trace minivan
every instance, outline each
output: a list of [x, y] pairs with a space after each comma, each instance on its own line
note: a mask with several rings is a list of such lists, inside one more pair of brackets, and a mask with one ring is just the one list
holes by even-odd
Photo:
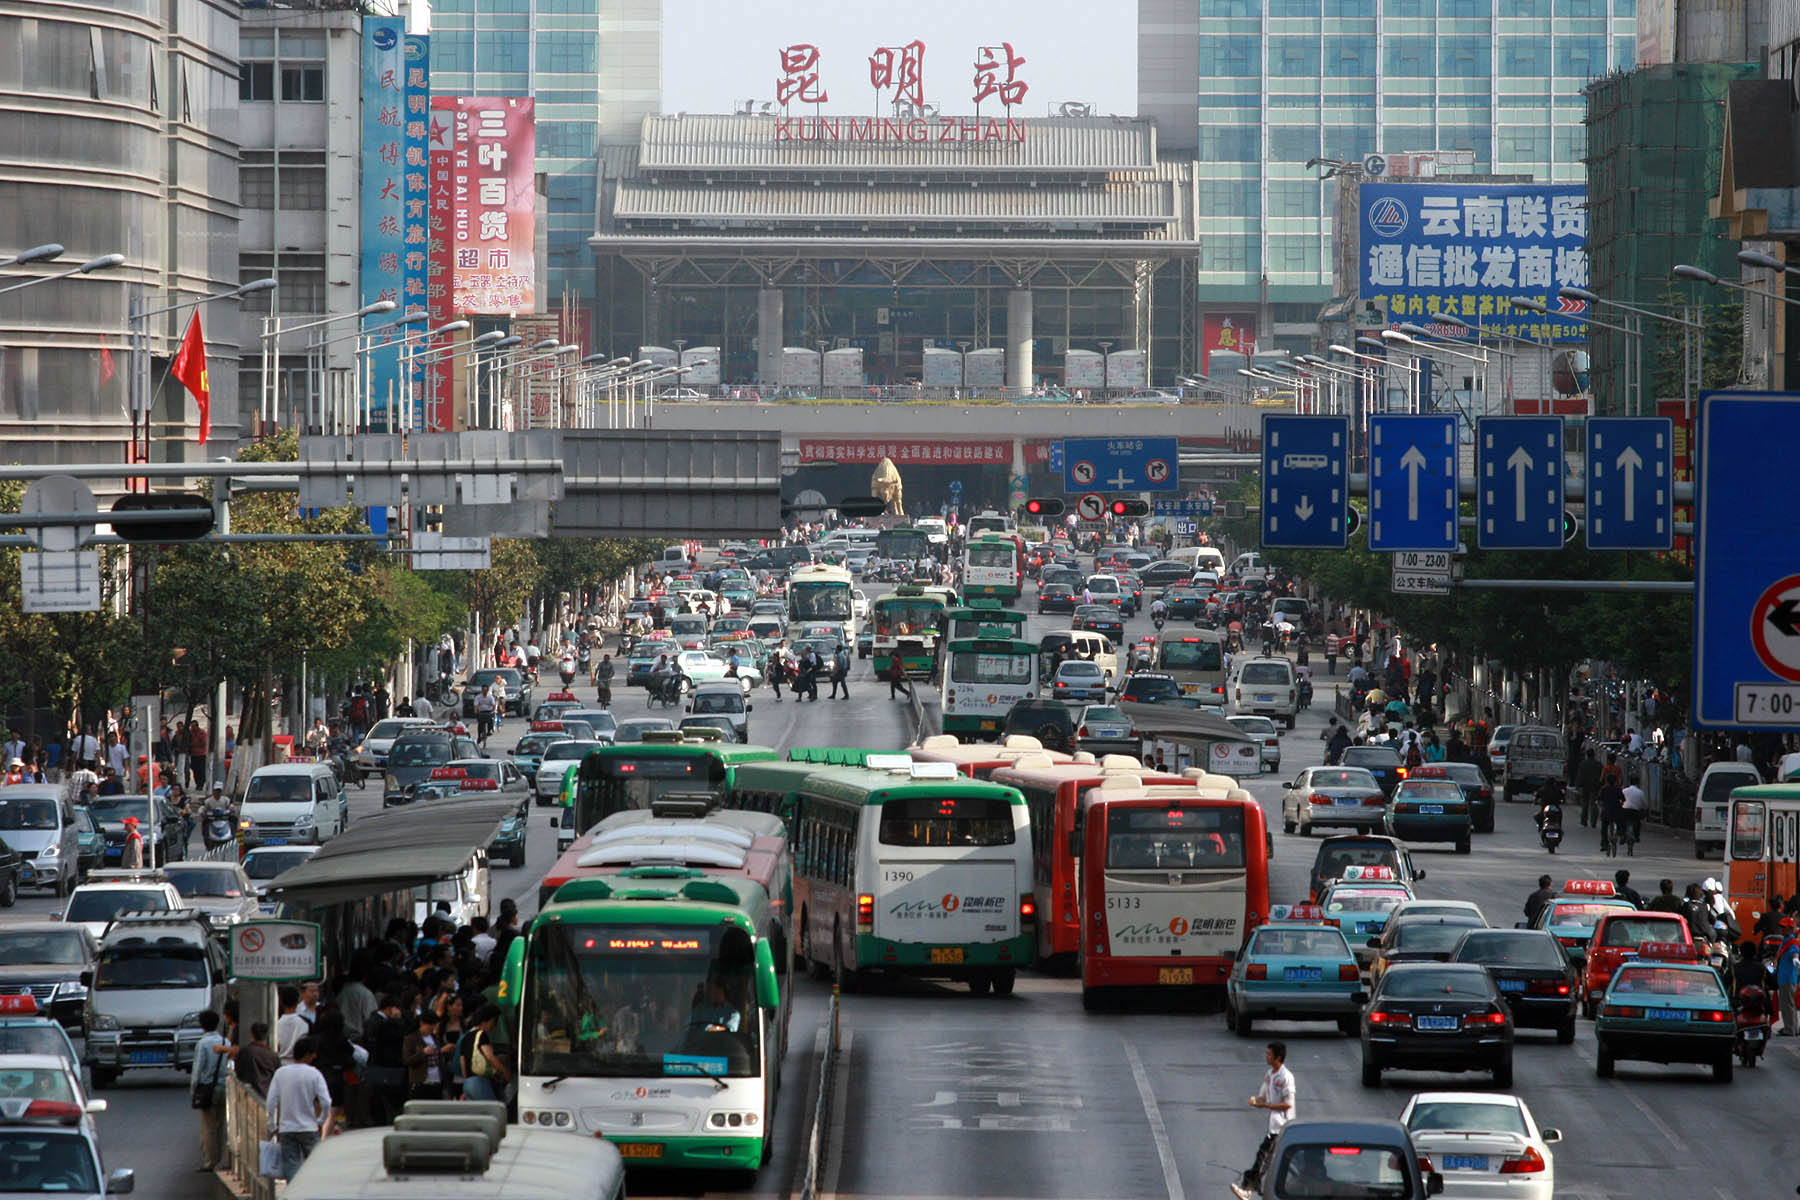
[[1110, 682], [1116, 677], [1118, 668], [1117, 654], [1112, 642], [1102, 635], [1086, 630], [1062, 629], [1048, 631], [1041, 636], [1039, 644], [1040, 677], [1048, 678], [1054, 669], [1051, 665], [1057, 647], [1064, 644], [1072, 644], [1075, 652], [1084, 658], [1091, 658], [1100, 665], [1104, 676]]
[[239, 826], [245, 845], [320, 844], [341, 832], [348, 821], [348, 802], [340, 782], [326, 763], [302, 761], [267, 765], [256, 770], [248, 783], [239, 812]]
[[1191, 566], [1198, 570], [1210, 570], [1216, 575], [1224, 575], [1225, 565], [1223, 553], [1213, 546], [1189, 546], [1175, 548], [1167, 555], [1171, 559]]
[[16, 784], [0, 790], [0, 838], [21, 856], [20, 886], [48, 887], [59, 897], [65, 897], [78, 881], [79, 838], [73, 806], [64, 798], [61, 784]]
[[228, 969], [222, 942], [212, 936], [208, 921], [194, 909], [119, 915], [103, 935], [96, 965], [81, 981], [87, 985], [84, 1058], [96, 1087], [109, 1087], [123, 1070], [138, 1069], [189, 1071], [202, 1031], [197, 1016], [206, 1010], [218, 1011], [225, 998]]
[[1293, 667], [1286, 658], [1258, 657], [1243, 660], [1230, 687], [1235, 713], [1263, 715], [1283, 720], [1288, 730], [1294, 729], [1298, 707], [1297, 684]]
[[1731, 792], [1734, 788], [1759, 785], [1763, 781], [1753, 764], [1733, 761], [1712, 763], [1705, 769], [1698, 786], [1695, 803], [1694, 850], [1697, 859], [1712, 849], [1723, 853], [1726, 839], [1728, 803]]
[[697, 683], [686, 705], [686, 712], [698, 715], [726, 715], [731, 717], [734, 730], [740, 742], [748, 742], [748, 715], [754, 709], [736, 680]]

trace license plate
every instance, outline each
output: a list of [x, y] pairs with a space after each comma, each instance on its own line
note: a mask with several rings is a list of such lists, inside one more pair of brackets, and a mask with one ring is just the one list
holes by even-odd
[[34, 870], [30, 865], [26, 864], [21, 866], [20, 873], [20, 879], [21, 883], [31, 883], [34, 878]]
[[1180, 689], [1181, 693], [1185, 695], [1198, 693], [1198, 685], [1189, 685], [1181, 685]]
[[1423, 1031], [1456, 1031], [1459, 1027], [1459, 1018], [1452, 1016], [1415, 1016], [1414, 1023], [1416, 1028]]
[[1507, 993], [1523, 993], [1526, 988], [1526, 982], [1522, 980], [1506, 979], [1496, 980], [1496, 985], [1499, 991]]
[[659, 1159], [663, 1157], [664, 1147], [661, 1143], [651, 1143], [620, 1142], [614, 1144], [623, 1159]]
[[285, 838], [269, 837], [262, 838], [262, 844], [266, 846], [276, 846], [288, 844], [289, 839]]
[[1766, 1039], [1767, 1032], [1764, 1028], [1758, 1027], [1749, 1027], [1743, 1030], [1743, 1035], [1747, 1041], [1761, 1041]]
[[1353, 797], [1339, 797], [1334, 800], [1335, 805], [1341, 807], [1351, 807], [1360, 806], [1361, 802], [1359, 798]]
[[1444, 811], [1443, 805], [1439, 804], [1426, 804], [1419, 807], [1420, 814], [1432, 814], [1441, 815]]
[[1159, 968], [1157, 981], [1159, 985], [1192, 985], [1194, 981], [1194, 973], [1192, 968]]
[[998, 721], [988, 720], [982, 720], [979, 727], [984, 731], [997, 729], [999, 725]]
[[950, 947], [948, 948], [931, 948], [930, 953], [930, 961], [934, 964], [961, 964], [964, 960], [964, 950], [960, 947]]
[[135, 1065], [147, 1065], [170, 1064], [174, 1061], [172, 1051], [156, 1049], [134, 1049], [129, 1052], [129, 1061]]
[[1374, 923], [1368, 922], [1360, 922], [1355, 925], [1355, 929], [1357, 933], [1362, 934], [1378, 931], [1380, 927]]
[[1284, 970], [1284, 978], [1288, 980], [1307, 981], [1316, 981], [1321, 979], [1321, 968], [1299, 968], [1291, 967]]
[[1275, 698], [1272, 694], [1257, 694], [1256, 697], [1257, 702], [1268, 703], [1273, 702]]
[[1480, 1171], [1484, 1172], [1489, 1170], [1489, 1156], [1457, 1155], [1446, 1155], [1443, 1159], [1443, 1164], [1446, 1169]]
[[1646, 1009], [1646, 1015], [1649, 1019], [1681, 1021], [1687, 1019], [1687, 1013], [1683, 1010], [1653, 1009]]

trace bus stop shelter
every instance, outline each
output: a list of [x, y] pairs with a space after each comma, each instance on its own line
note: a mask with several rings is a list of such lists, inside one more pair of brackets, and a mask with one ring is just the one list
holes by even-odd
[[1188, 763], [1164, 763], [1164, 769], [1175, 770], [1187, 764], [1212, 773], [1235, 776], [1258, 775], [1262, 770], [1260, 738], [1245, 732], [1221, 716], [1203, 709], [1168, 703], [1145, 703], [1123, 699], [1117, 706], [1129, 718], [1144, 744], [1169, 743], [1188, 755]]

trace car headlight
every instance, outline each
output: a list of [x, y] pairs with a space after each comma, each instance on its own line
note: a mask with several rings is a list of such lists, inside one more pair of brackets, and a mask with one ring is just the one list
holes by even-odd
[[197, 1010], [186, 1014], [181, 1018], [180, 1027], [184, 1029], [198, 1027], [200, 1014]]
[[312, 825], [314, 822], [314, 817], [309, 814], [297, 818], [293, 823], [294, 827], [298, 828]]
[[60, 844], [52, 843], [46, 847], [39, 853], [38, 857], [45, 859], [56, 858], [60, 856]]
[[117, 1031], [120, 1027], [118, 1019], [113, 1015], [102, 1013], [94, 1013], [89, 1018], [88, 1024], [90, 1029], [96, 1031]]

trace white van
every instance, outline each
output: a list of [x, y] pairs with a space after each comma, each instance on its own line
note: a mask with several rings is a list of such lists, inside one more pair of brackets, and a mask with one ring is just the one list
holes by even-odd
[[489, 916], [491, 894], [489, 860], [485, 847], [473, 852], [458, 875], [437, 881], [413, 891], [415, 921], [422, 926], [428, 915], [436, 914], [444, 917], [460, 927], [467, 924], [476, 916]]
[[240, 826], [245, 845], [321, 844], [340, 833], [348, 823], [348, 800], [337, 778], [325, 762], [299, 761], [267, 765], [255, 771], [246, 789], [239, 812]]
[[1213, 546], [1190, 546], [1174, 548], [1168, 556], [1172, 560], [1181, 562], [1192, 567], [1196, 570], [1211, 570], [1216, 577], [1224, 574], [1225, 564], [1222, 552]]
[[1092, 658], [1100, 667], [1105, 678], [1109, 684], [1113, 683], [1118, 672], [1117, 651], [1110, 639], [1093, 631], [1066, 629], [1047, 630], [1039, 639], [1040, 678], [1048, 679], [1051, 672], [1049, 664], [1058, 646], [1065, 643], [1073, 643], [1076, 652], [1085, 658]]
[[1287, 729], [1294, 729], [1298, 709], [1297, 682], [1292, 665], [1286, 658], [1260, 657], [1246, 658], [1237, 665], [1235, 677], [1229, 685], [1234, 713], [1241, 715], [1261, 715], [1284, 721]]
[[1247, 552], [1237, 556], [1233, 561], [1229, 573], [1235, 574], [1244, 584], [1266, 582], [1269, 576], [1269, 571], [1261, 555], [1255, 552]]
[[1763, 782], [1757, 770], [1752, 764], [1739, 762], [1714, 762], [1705, 769], [1696, 791], [1694, 833], [1694, 849], [1696, 858], [1703, 857], [1708, 851], [1716, 850], [1723, 853], [1728, 825], [1728, 802], [1731, 791], [1737, 788], [1758, 785]]

